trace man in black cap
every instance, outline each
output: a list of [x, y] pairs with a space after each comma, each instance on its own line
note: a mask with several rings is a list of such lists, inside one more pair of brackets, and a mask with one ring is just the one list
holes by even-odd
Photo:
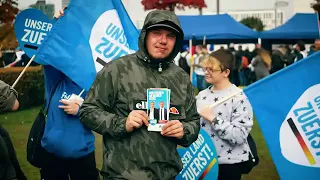
[[[179, 155], [176, 150], [177, 145], [188, 146], [196, 140], [200, 129], [195, 97], [192, 85], [186, 72], [172, 62], [181, 47], [184, 35], [177, 17], [174, 13], [167, 11], [156, 10], [149, 13], [146, 18], [139, 39], [139, 49], [137, 53], [125, 56], [110, 62], [99, 72], [80, 110], [80, 117], [83, 124], [92, 130], [103, 135], [104, 145], [104, 164], [101, 172], [105, 179], [128, 179], [132, 180], [151, 179], [159, 179], [166, 180], [173, 179], [178, 175], [182, 168], [182, 163]], [[161, 132], [151, 132], [147, 130], [148, 122], [148, 118], [143, 105], [147, 99], [147, 88], [167, 88], [171, 89], [171, 107], [175, 107], [180, 113], [170, 114], [169, 120], [163, 128]]]

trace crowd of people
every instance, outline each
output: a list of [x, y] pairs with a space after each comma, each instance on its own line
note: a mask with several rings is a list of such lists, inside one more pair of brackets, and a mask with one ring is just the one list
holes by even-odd
[[[249, 173], [252, 167], [252, 153], [247, 139], [253, 126], [253, 110], [245, 94], [241, 93], [215, 107], [208, 106], [223, 98], [241, 90], [236, 86], [249, 84], [281, 69], [305, 57], [305, 50], [302, 42], [297, 43], [294, 52], [285, 47], [280, 47], [270, 53], [258, 46], [253, 52], [242, 50], [241, 45], [237, 51], [232, 44], [226, 49], [221, 49], [209, 53], [206, 46], [197, 46], [195, 60], [191, 63], [187, 49], [181, 55], [186, 62], [177, 61], [178, 67], [172, 62], [180, 50], [184, 34], [178, 19], [172, 11], [155, 10], [147, 14], [139, 39], [139, 49], [136, 53], [124, 56], [107, 64], [98, 74], [90, 90], [82, 93], [83, 103], [73, 101], [69, 98], [74, 94], [78, 94], [82, 89], [66, 75], [49, 65], [44, 65], [46, 106], [48, 110], [45, 130], [41, 143], [46, 152], [40, 171], [42, 180], [60, 180], [99, 179], [94, 154], [95, 150], [93, 130], [103, 136], [103, 163], [101, 174], [104, 179], [130, 179], [134, 180], [149, 179], [161, 179], [165, 180], [174, 179], [184, 167], [176, 149], [177, 145], [188, 147], [197, 139], [201, 126], [211, 137], [217, 151], [219, 165], [218, 180], [240, 180], [242, 175]], [[169, 88], [171, 92], [171, 104], [179, 108], [179, 114], [170, 114], [170, 120], [163, 128], [161, 132], [149, 132], [147, 128], [149, 124], [145, 109], [137, 109], [136, 102], [146, 101], [147, 88]], [[1, 134], [0, 143], [0, 153], [0, 173], [0, 180], [4, 177], [8, 179], [25, 179], [19, 176], [20, 170], [11, 166], [16, 160], [7, 158], [8, 150], [11, 146], [4, 142]], [[0, 81], [0, 107], [2, 112], [17, 109], [17, 93], [8, 85]], [[197, 85], [200, 91], [195, 97], [194, 89], [189, 76], [191, 66], [197, 77]], [[57, 19], [64, 14], [62, 9], [56, 16]]]
[[[3, 53], [0, 49], [0, 68], [21, 67], [25, 67], [28, 63], [30, 61], [30, 57], [28, 57], [26, 53], [18, 46], [15, 50], [11, 50], [3, 51]], [[38, 66], [39, 64], [33, 61], [30, 65], [31, 66]]]
[[[231, 82], [238, 86], [247, 86], [256, 81], [261, 79], [286, 67], [294, 63], [303, 59], [317, 51], [320, 50], [320, 40], [317, 39], [308, 51], [304, 42], [299, 40], [294, 46], [288, 45], [280, 45], [274, 49], [270, 52], [262, 48], [260, 44], [256, 44], [255, 48], [252, 52], [247, 47], [244, 51], [241, 45], [239, 45], [236, 51], [235, 46], [232, 42], [226, 50], [230, 51], [234, 56], [235, 60], [234, 64], [234, 68], [231, 72], [230, 77]], [[204, 78], [205, 74], [201, 66], [201, 63], [206, 55], [210, 54], [209, 53], [207, 45], [197, 45], [195, 48], [195, 53], [192, 59], [187, 46], [183, 47], [183, 51], [175, 58], [175, 64], [181, 67], [189, 74], [191, 67], [193, 67], [193, 71], [196, 75], [196, 85], [199, 91], [206, 89], [209, 85]], [[222, 45], [220, 49], [225, 49]]]

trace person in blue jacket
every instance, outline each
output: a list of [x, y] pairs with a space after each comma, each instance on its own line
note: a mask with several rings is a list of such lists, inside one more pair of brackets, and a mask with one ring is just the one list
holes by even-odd
[[[94, 144], [95, 138], [91, 130], [87, 129], [80, 121], [78, 112], [81, 104], [75, 102], [70, 100], [71, 95], [74, 94], [79, 95], [82, 89], [68, 77], [50, 65], [44, 65], [45, 87], [45, 94], [47, 102], [52, 92], [53, 94], [50, 104], [48, 108], [47, 121], [43, 137], [41, 143], [47, 153], [40, 171], [42, 180], [70, 180], [94, 180], [99, 178], [98, 170], [97, 172], [94, 152], [95, 148]], [[63, 14], [63, 10], [54, 16], [58, 18]], [[86, 92], [81, 94], [81, 98], [85, 99]], [[53, 90], [57, 84], [57, 88], [53, 93]]]

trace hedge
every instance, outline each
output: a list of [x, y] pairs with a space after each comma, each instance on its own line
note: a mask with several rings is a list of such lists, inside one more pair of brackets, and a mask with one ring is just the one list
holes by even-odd
[[[20, 108], [20, 110], [33, 107], [42, 105], [44, 101], [44, 78], [42, 68], [42, 66], [34, 66], [32, 67], [28, 67], [27, 69], [15, 87], [19, 95], [18, 99], [20, 104], [19, 110]], [[11, 68], [0, 68], [0, 79], [10, 85], [13, 85], [14, 81], [15, 81], [22, 71], [24, 67], [13, 67]]]

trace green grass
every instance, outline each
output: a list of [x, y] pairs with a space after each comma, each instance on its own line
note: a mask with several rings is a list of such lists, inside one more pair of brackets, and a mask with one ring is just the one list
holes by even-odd
[[[27, 162], [26, 157], [26, 144], [28, 136], [32, 123], [38, 112], [40, 108], [32, 108], [32, 109], [0, 115], [0, 123], [9, 133], [13, 142], [21, 167], [23, 171], [26, 175], [29, 180], [36, 180], [40, 179], [39, 169], [32, 166]], [[242, 176], [244, 180], [275, 180], [279, 179], [276, 169], [271, 158], [264, 139], [262, 135], [259, 127], [256, 122], [252, 131], [252, 135], [254, 138], [257, 145], [260, 161], [259, 165], [253, 169], [249, 175]], [[102, 137], [96, 133], [96, 154], [97, 168], [101, 169], [102, 163]]]
[[265, 141], [257, 121], [254, 121], [254, 126], [251, 132], [251, 134], [253, 137], [255, 141], [257, 148], [260, 161], [258, 165], [259, 166], [254, 167], [254, 169], [248, 175], [244, 175], [243, 178], [245, 180], [276, 180], [280, 179], [277, 172], [274, 164], [272, 160]]

